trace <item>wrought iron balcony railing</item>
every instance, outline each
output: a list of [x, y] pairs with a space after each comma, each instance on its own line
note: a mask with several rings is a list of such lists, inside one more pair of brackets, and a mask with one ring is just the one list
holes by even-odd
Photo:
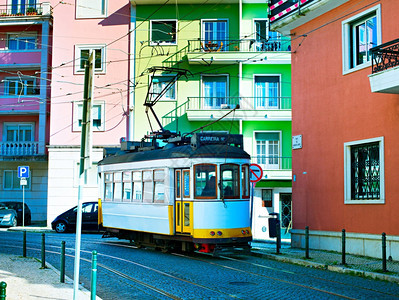
[[203, 53], [212, 52], [266, 52], [287, 51], [291, 50], [289, 38], [282, 38], [275, 40], [257, 40], [253, 39], [231, 40], [189, 40], [188, 43], [189, 43], [188, 52], [205, 52]]
[[233, 109], [238, 104], [240, 105], [240, 109], [253, 110], [291, 110], [291, 97], [232, 97], [222, 96], [220, 97], [188, 97], [189, 103], [188, 101], [187, 110], [194, 110], [207, 109], [211, 110], [228, 109]]
[[252, 163], [254, 163], [259, 164], [262, 168], [264, 170], [292, 170], [292, 157], [285, 157], [276, 155], [274, 156], [260, 155], [256, 155], [251, 158]]
[[42, 3], [29, 3], [29, 1], [23, 0], [21, 4], [14, 4], [14, 3], [6, 5], [0, 5], [0, 17], [19, 16], [40, 15], [44, 14], [43, 13], [43, 7]]
[[399, 39], [394, 40], [372, 48], [370, 49], [372, 56], [372, 72], [373, 74], [399, 65]]
[[38, 142], [0, 142], [0, 156], [31, 156], [38, 155]]

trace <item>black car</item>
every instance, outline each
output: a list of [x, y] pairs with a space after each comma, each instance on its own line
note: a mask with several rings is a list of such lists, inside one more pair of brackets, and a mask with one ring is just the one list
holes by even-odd
[[[12, 209], [16, 211], [17, 215], [17, 225], [22, 225], [23, 221], [23, 204], [22, 202], [14, 201], [1, 201], [1, 203], [3, 203], [10, 209]], [[30, 225], [31, 223], [31, 212], [27, 204], [25, 202], [24, 205], [25, 209], [24, 214], [24, 225]]]
[[[77, 205], [56, 217], [52, 223], [52, 229], [59, 233], [63, 233], [69, 231], [75, 231], [76, 227], [77, 211]], [[94, 230], [99, 231], [98, 220], [98, 202], [87, 202], [82, 204], [82, 230]]]

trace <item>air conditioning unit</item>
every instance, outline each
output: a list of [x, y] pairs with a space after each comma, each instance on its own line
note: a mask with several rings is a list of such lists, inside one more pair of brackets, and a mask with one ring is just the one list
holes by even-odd
[[230, 109], [230, 105], [228, 104], [221, 104], [221, 109]]

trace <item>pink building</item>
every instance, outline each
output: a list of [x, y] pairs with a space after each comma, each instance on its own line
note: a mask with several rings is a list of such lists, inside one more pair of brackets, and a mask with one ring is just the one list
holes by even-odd
[[381, 236], [384, 231], [387, 235], [387, 255], [399, 260], [399, 202], [397, 198], [399, 191], [397, 166], [399, 162], [399, 142], [397, 134], [399, 93], [399, 29], [397, 22], [398, 0], [303, 0], [299, 1], [271, 1], [271, 28], [292, 36], [292, 131], [294, 139], [298, 142], [293, 150], [293, 219], [292, 242], [293, 246], [304, 247], [304, 226], [310, 227], [310, 247], [341, 251], [341, 230], [345, 229], [347, 233], [347, 250], [352, 253], [381, 257]]
[[49, 159], [48, 206], [47, 224], [51, 223], [55, 216], [77, 204], [79, 177], [79, 167], [81, 136], [82, 104], [84, 84], [84, 64], [91, 52], [95, 54], [95, 70], [93, 104], [93, 141], [92, 168], [88, 171], [83, 192], [83, 201], [98, 201], [98, 179], [96, 163], [103, 158], [103, 147], [120, 145], [120, 138], [127, 138], [129, 112], [133, 105], [130, 101], [130, 53], [132, 48], [131, 41], [132, 28], [130, 16], [130, 2], [126, 0], [94, 0], [90, 1], [82, 0], [71, 1], [67, 3], [53, 0], [52, 5], [52, 13], [54, 20], [53, 29], [52, 78], [51, 91], [50, 138], [48, 150]]
[[[0, 111], [0, 200], [5, 201], [24, 201], [30, 208], [33, 222], [46, 220], [47, 196], [47, 177], [48, 159], [46, 146], [49, 139], [50, 87], [51, 75], [51, 53], [52, 19], [50, 3], [35, 1], [11, 1], [1, 0], [0, 5], [0, 96], [1, 100]], [[29, 177], [24, 187], [25, 196], [17, 174], [18, 166], [27, 166], [30, 170]], [[29, 218], [24, 221], [29, 224]]]

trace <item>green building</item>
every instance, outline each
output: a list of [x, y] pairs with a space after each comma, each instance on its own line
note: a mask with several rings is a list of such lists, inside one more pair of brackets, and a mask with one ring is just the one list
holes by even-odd
[[178, 71], [149, 72], [147, 68], [156, 67], [187, 69], [187, 75], [179, 78], [160, 99], [153, 108], [161, 123], [167, 130], [188, 133], [199, 128], [204, 131], [220, 131], [243, 134], [245, 150], [252, 155], [252, 163], [259, 164], [263, 170], [263, 178], [254, 186], [253, 209], [253, 231], [254, 239], [263, 240], [269, 238], [268, 218], [272, 217], [269, 213], [279, 213], [281, 220], [283, 238], [289, 238], [289, 228], [291, 224], [291, 68], [290, 41], [276, 33], [269, 31], [267, 4], [256, 1], [204, 1], [190, 0], [169, 2], [154, 0], [137, 0], [133, 2], [132, 23], [136, 29], [131, 32], [132, 37], [131, 66], [134, 70], [135, 77], [130, 79], [133, 87], [132, 97], [134, 117], [129, 127], [133, 128], [129, 138], [139, 140], [151, 131], [160, 129], [152, 115], [146, 113], [146, 108], [143, 104], [148, 94], [153, 97], [159, 96], [160, 91], [171, 81]]

